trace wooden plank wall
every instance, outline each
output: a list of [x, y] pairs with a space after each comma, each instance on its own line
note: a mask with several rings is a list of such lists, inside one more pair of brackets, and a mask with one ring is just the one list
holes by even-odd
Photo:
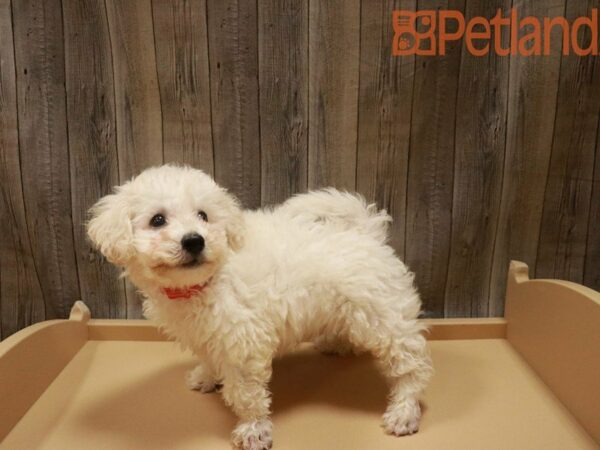
[[[189, 163], [210, 173], [251, 208], [277, 203], [297, 192], [328, 185], [360, 192], [393, 215], [390, 243], [415, 272], [427, 317], [502, 316], [507, 262], [513, 258], [525, 260], [538, 276], [570, 279], [600, 290], [600, 58], [561, 54], [561, 37], [553, 33], [552, 56], [534, 57], [472, 56], [461, 41], [449, 45], [445, 56], [392, 57], [392, 10], [455, 9], [470, 18], [516, 7], [521, 15], [576, 18], [600, 7], [600, 0], [191, 0], [0, 0], [0, 334], [3, 338], [36, 321], [66, 316], [73, 301], [84, 298], [95, 317], [140, 317], [140, 301], [133, 287], [118, 278], [118, 272], [89, 247], [84, 228], [88, 208], [113, 187], [146, 167], [167, 162]], [[589, 44], [590, 32], [578, 35], [580, 45]]]

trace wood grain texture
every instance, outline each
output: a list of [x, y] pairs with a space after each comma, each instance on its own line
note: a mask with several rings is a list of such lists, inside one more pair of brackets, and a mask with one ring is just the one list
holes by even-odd
[[[600, 122], [599, 122], [597, 134], [597, 140], [595, 152], [594, 169], [592, 181], [592, 194], [590, 199], [587, 237], [586, 248], [586, 254], [583, 283], [587, 286], [595, 290], [600, 292]], [[600, 71], [597, 67], [595, 72], [599, 77]]]
[[[579, 282], [583, 282], [587, 238], [595, 151], [600, 108], [600, 65], [598, 58], [564, 55], [562, 59], [551, 156], [547, 183], [545, 191], [543, 213], [540, 232], [535, 277], [540, 278], [559, 278]], [[568, 2], [566, 16], [570, 23], [578, 17], [586, 15], [593, 8], [598, 8], [600, 4], [598, 0], [584, 2]], [[590, 33], [579, 33], [579, 45], [583, 48], [589, 47], [591, 38]]]
[[240, 199], [245, 207], [252, 208], [260, 206], [261, 201], [260, 186], [260, 140], [259, 125], [257, 7], [256, 0], [208, 0], [208, 28], [213, 136], [215, 161], [215, 180], [227, 188]]
[[[461, 54], [461, 43], [450, 42], [444, 56], [417, 56], [412, 111], [405, 236], [406, 262], [416, 274], [416, 283], [422, 296], [426, 317], [439, 317], [444, 315], [444, 297], [449, 254], [452, 213], [452, 194], [455, 139], [456, 100]], [[439, 8], [464, 11], [464, 1], [439, 1], [419, 1], [419, 9], [431, 10]]]
[[416, 0], [399, 2], [391, 0], [377, 0], [361, 6], [360, 79], [358, 137], [356, 177], [356, 189], [369, 200], [375, 202], [379, 208], [385, 208], [393, 219], [390, 231], [390, 243], [401, 257], [404, 257], [404, 242], [406, 219], [406, 200], [408, 169], [408, 162], [415, 65], [415, 56], [392, 57], [392, 37], [394, 33], [391, 18], [393, 9], [415, 10]]
[[[445, 315], [452, 317], [488, 316], [489, 284], [494, 240], [499, 212], [503, 170], [506, 129], [509, 59], [493, 52], [485, 57], [474, 56], [466, 48], [463, 41], [457, 97], [456, 115], [454, 177], [450, 253], [445, 291]], [[506, 12], [510, 8], [511, 0], [468, 0], [464, 17], [468, 20], [476, 16], [493, 17], [499, 8]], [[507, 32], [503, 37], [503, 47], [507, 49], [509, 40]]]
[[[506, 152], [500, 213], [495, 243], [490, 289], [490, 315], [502, 315], [508, 266], [510, 260], [520, 260], [535, 268], [544, 195], [552, 145], [561, 55], [562, 41], [554, 33], [551, 48], [555, 50], [548, 56], [539, 57], [511, 55]], [[552, 0], [544, 2], [531, 2], [524, 0], [514, 0], [514, 7], [518, 9], [521, 16], [553, 17], [565, 14], [565, 0]]]
[[161, 108], [164, 156], [164, 161], [189, 164], [210, 174], [214, 174], [210, 100], [210, 90], [206, 11], [206, 0], [176, 0], [169, 2], [161, 0], [153, 0], [152, 5], [156, 59]]
[[261, 204], [266, 205], [282, 202], [295, 193], [305, 191], [307, 187], [308, 132], [308, 0], [271, 0], [258, 2], [259, 40], [258, 45], [259, 57], [260, 125], [261, 147]]
[[[112, 52], [117, 134], [117, 146], [119, 158], [119, 181], [123, 183], [149, 167], [163, 164], [163, 158], [161, 108], [154, 48], [154, 34], [152, 18], [152, 6], [150, 0], [106, 0], [106, 6]], [[136, 288], [126, 280], [127, 318], [138, 318], [142, 316], [142, 299]]]
[[154, 39], [151, 4], [150, 0], [127, 1], [123, 0], [107, 0], [106, 5], [111, 44], [114, 73], [115, 99], [117, 126], [117, 143], [119, 158], [119, 180], [123, 182], [150, 166], [161, 164], [163, 160], [162, 149], [162, 137], [160, 93], [158, 87], [154, 46]]
[[109, 193], [113, 187], [119, 183], [113, 76], [109, 31], [104, 4], [91, 0], [62, 0], [65, 31], [65, 51], [67, 106], [69, 129], [72, 211], [77, 262], [82, 298], [90, 308], [94, 317], [126, 317], [126, 300], [123, 281], [118, 279], [119, 271], [110, 264], [90, 245], [85, 232], [85, 223], [88, 218], [88, 209], [101, 197]]
[[[133, 287], [117, 278], [120, 273], [91, 248], [84, 231], [88, 208], [100, 198], [147, 166], [167, 162], [186, 163], [206, 170], [251, 208], [278, 203], [297, 192], [328, 185], [359, 192], [392, 214], [391, 244], [413, 271], [429, 317], [502, 315], [508, 262], [512, 257], [528, 262], [538, 277], [561, 277], [600, 289], [600, 58], [561, 55], [561, 38], [554, 30], [550, 56], [471, 56], [462, 40], [449, 45], [446, 56], [392, 57], [392, 10], [459, 10], [489, 18], [514, 6], [522, 17], [588, 16], [600, 0], [247, 0], [0, 0], [0, 216], [0, 336], [6, 336], [35, 321], [65, 315], [71, 302], [79, 296], [89, 304], [95, 317], [140, 317], [141, 305]], [[580, 34], [579, 43], [585, 45], [591, 36]]]
[[29, 237], [36, 244], [32, 246], [33, 255], [38, 272], [46, 306], [46, 319], [67, 317], [69, 309], [80, 296], [74, 250], [71, 211], [68, 140], [65, 98], [63, 30], [60, 0], [45, 1], [27, 0], [13, 3], [14, 36], [18, 102], [21, 173]]
[[309, 0], [309, 132], [308, 188], [331, 186], [351, 190], [356, 188], [356, 165], [358, 110], [359, 64], [360, 40], [360, 0], [335, 0], [324, 2], [316, 0]]
[[32, 245], [28, 231], [21, 180], [21, 173], [19, 157], [19, 146], [16, 81], [11, 8], [10, 0], [0, 0], [0, 189], [0, 247], [0, 337], [5, 338], [33, 322], [43, 320], [45, 316], [44, 298], [32, 251]]

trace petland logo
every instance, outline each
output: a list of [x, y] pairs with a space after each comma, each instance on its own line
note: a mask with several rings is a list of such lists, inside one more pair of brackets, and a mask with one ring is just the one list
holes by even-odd
[[[403, 10], [393, 11], [394, 38], [392, 51], [394, 56], [417, 55], [433, 56], [446, 54], [446, 46], [448, 42], [458, 40], [464, 37], [467, 50], [475, 56], [484, 56], [493, 51], [500, 56], [515, 55], [531, 56], [536, 55], [547, 55], [551, 53], [550, 45], [552, 32], [559, 32], [562, 40], [562, 51], [566, 56], [572, 52], [578, 56], [598, 55], [598, 10], [594, 8], [591, 12], [591, 17], [579, 17], [570, 24], [564, 17], [545, 18], [541, 19], [531, 16], [520, 18], [514, 7], [505, 18], [499, 8], [493, 19], [477, 16], [466, 22], [462, 12], [453, 10], [427, 10], [415, 12]], [[578, 34], [588, 32], [590, 36], [589, 42], [582, 47], [578, 39]], [[503, 46], [502, 33], [509, 33], [510, 38], [508, 46]]]

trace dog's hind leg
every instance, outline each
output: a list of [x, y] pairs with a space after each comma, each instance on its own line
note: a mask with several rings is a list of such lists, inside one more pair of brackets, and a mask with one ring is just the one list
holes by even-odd
[[391, 387], [387, 409], [383, 417], [382, 425], [387, 433], [400, 436], [414, 433], [418, 431], [421, 412], [418, 399], [428, 382], [432, 374], [432, 366], [425, 339], [421, 332], [424, 327], [415, 320], [394, 320], [394, 315], [374, 313], [373, 309], [366, 311], [356, 310], [350, 315], [352, 319], [348, 326], [350, 340], [357, 345], [371, 352], [375, 357], [381, 370], [388, 379]]
[[432, 368], [430, 359], [426, 349], [425, 339], [418, 331], [411, 334], [392, 337], [389, 341], [373, 351], [384, 373], [390, 381], [391, 387], [387, 409], [383, 417], [382, 425], [387, 433], [399, 436], [414, 433], [418, 431], [421, 412], [418, 399], [430, 378], [432, 373]]

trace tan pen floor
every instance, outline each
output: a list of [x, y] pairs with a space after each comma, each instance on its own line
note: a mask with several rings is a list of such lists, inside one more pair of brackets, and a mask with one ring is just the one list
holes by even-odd
[[[387, 389], [384, 381], [368, 357], [327, 357], [305, 350], [276, 362], [272, 387], [273, 396], [274, 450], [293, 449], [345, 449], [402, 449], [569, 450], [598, 448], [506, 341], [494, 340], [430, 341], [436, 372], [424, 398], [424, 413], [420, 432], [412, 436], [398, 438], [385, 435], [378, 424], [385, 407]], [[194, 359], [169, 342], [88, 341], [1, 444], [2, 449], [95, 449], [159, 450], [170, 449], [230, 449], [229, 436], [236, 419], [217, 394], [203, 394], [187, 390], [183, 381], [185, 371], [194, 366]]]

